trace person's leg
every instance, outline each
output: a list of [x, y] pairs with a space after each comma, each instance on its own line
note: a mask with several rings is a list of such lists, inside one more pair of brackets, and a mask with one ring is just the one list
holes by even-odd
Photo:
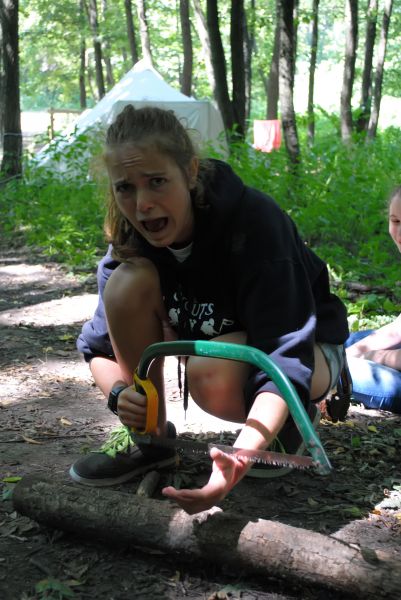
[[331, 366], [329, 364], [320, 346], [316, 344], [314, 348], [315, 364], [311, 382], [311, 400], [315, 401], [320, 398], [329, 391], [332, 384]]
[[90, 360], [89, 366], [93, 379], [96, 385], [103, 393], [107, 399], [111, 390], [116, 381], [123, 380], [123, 374], [118, 363], [113, 359], [101, 356], [96, 356]]
[[[244, 396], [245, 383], [249, 375], [251, 365], [247, 363], [222, 359], [199, 357], [189, 357], [187, 365], [187, 372], [189, 388], [192, 398], [203, 410], [220, 418], [234, 422], [245, 423], [249, 407]], [[293, 419], [289, 417], [271, 447], [277, 451], [285, 451], [291, 454], [302, 454], [305, 448], [304, 442]], [[312, 388], [314, 397], [318, 397], [330, 388], [331, 376], [329, 365], [320, 348], [316, 345], [315, 352], [315, 369], [312, 379]], [[291, 471], [291, 467], [280, 467], [261, 465], [257, 465], [248, 472], [247, 476], [267, 478], [282, 476]], [[246, 334], [241, 331], [216, 338], [212, 341], [217, 341], [246, 344]], [[318, 424], [320, 419], [320, 412], [313, 403], [305, 408], [315, 428]]]
[[375, 409], [379, 409], [401, 414], [401, 372], [397, 370], [379, 364], [372, 361], [361, 358], [348, 357], [348, 364], [352, 379], [353, 391], [353, 395], [355, 399], [363, 404], [366, 408]]
[[[223, 419], [234, 422], [244, 422], [246, 415], [246, 410], [243, 389], [250, 371], [250, 364], [236, 361], [222, 359], [198, 357], [189, 357], [187, 365], [187, 373], [190, 392], [193, 399], [206, 412]], [[311, 399], [314, 400], [320, 397], [330, 390], [331, 374], [329, 365], [320, 347], [315, 344], [315, 367], [311, 383]], [[246, 344], [246, 335], [243, 331], [217, 337], [212, 341], [217, 341], [242, 344]]]
[[[243, 390], [250, 370], [250, 364], [226, 359], [211, 358], [192, 356], [188, 358], [186, 370], [190, 394], [194, 401], [206, 412], [224, 420], [241, 423], [245, 422], [246, 412]], [[214, 338], [212, 341], [241, 344], [246, 344], [246, 334], [242, 332], [235, 332]]]
[[[114, 271], [106, 286], [104, 299], [110, 335], [117, 362], [106, 363], [107, 373], [101, 374], [101, 362], [92, 365], [92, 371], [99, 386], [106, 392], [111, 380], [114, 376], [130, 385], [133, 383], [133, 374], [144, 350], [148, 345], [163, 340], [162, 320], [165, 316], [157, 271], [149, 261], [140, 261], [139, 264], [122, 264]], [[70, 476], [78, 483], [94, 486], [108, 486], [126, 482], [143, 472], [175, 464], [176, 454], [174, 449], [154, 449], [142, 444], [133, 447], [127, 429], [121, 427], [116, 434], [116, 448], [102, 447], [101, 452], [92, 452], [76, 461], [70, 469]], [[176, 436], [175, 425], [166, 422], [166, 412], [164, 398], [163, 371], [163, 358], [153, 361], [149, 373], [149, 377], [158, 390], [159, 398], [158, 426], [160, 434], [172, 438]], [[123, 451], [121, 432], [127, 444]]]
[[[150, 261], [143, 259], [129, 263], [122, 264], [114, 271], [106, 285], [104, 299], [110, 337], [117, 362], [127, 384], [132, 384], [134, 372], [138, 365], [143, 352], [147, 346], [163, 340], [163, 332], [162, 321], [165, 316], [165, 312], [160, 287], [159, 277], [156, 269]], [[166, 413], [164, 396], [163, 359], [156, 359], [152, 364], [149, 370], [149, 378], [156, 387], [159, 395], [159, 416], [158, 421], [161, 431], [165, 432], [166, 422]]]
[[368, 330], [367, 330], [352, 332], [349, 336], [344, 345], [345, 348], [349, 347], [363, 339], [373, 333], [376, 330], [370, 329]]
[[[243, 422], [246, 416], [243, 389], [250, 370], [250, 364], [230, 360], [199, 357], [192, 357], [188, 360], [187, 372], [191, 396], [203, 410], [220, 418], [234, 422]], [[320, 347], [315, 345], [315, 366], [311, 384], [311, 396], [312, 400], [321, 396], [329, 389], [331, 377], [329, 367]], [[246, 344], [246, 335], [243, 331], [216, 337], [213, 341], [218, 341], [242, 344]]]

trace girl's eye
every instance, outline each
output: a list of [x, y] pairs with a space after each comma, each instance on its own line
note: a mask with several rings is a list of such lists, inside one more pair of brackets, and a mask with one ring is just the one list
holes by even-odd
[[161, 177], [156, 177], [151, 179], [151, 186], [157, 188], [162, 186], [166, 181], [166, 179]]
[[130, 188], [130, 184], [123, 182], [122, 183], [118, 183], [115, 187], [116, 192], [120, 193], [124, 193], [128, 191]]

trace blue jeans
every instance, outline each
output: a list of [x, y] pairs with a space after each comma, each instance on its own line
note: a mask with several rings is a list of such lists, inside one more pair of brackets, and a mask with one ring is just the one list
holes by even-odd
[[[401, 371], [361, 358], [347, 357], [349, 369], [352, 378], [353, 388], [353, 395], [355, 400], [363, 404], [366, 408], [375, 409], [379, 409], [401, 414]], [[345, 344], [345, 348], [351, 345], [371, 334], [374, 330], [358, 331], [351, 334]]]

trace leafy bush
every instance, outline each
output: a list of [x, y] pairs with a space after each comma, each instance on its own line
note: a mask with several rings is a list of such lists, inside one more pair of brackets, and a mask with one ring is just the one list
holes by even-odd
[[[401, 131], [395, 128], [386, 129], [374, 141], [367, 143], [363, 137], [355, 138], [348, 147], [342, 143], [337, 133], [338, 117], [322, 113], [316, 125], [316, 138], [313, 148], [306, 143], [306, 125], [299, 127], [302, 146], [302, 161], [296, 173], [290, 168], [284, 146], [280, 150], [268, 154], [254, 150], [249, 143], [233, 143], [228, 161], [245, 182], [271, 195], [292, 216], [305, 240], [329, 265], [331, 276], [338, 293], [347, 302], [353, 326], [361, 325], [372, 315], [383, 316], [400, 312], [401, 288], [398, 284], [399, 256], [387, 232], [386, 199], [394, 186], [400, 183], [401, 157], [398, 151], [401, 143]], [[98, 154], [102, 135], [78, 137], [73, 149], [65, 146], [62, 138], [53, 143], [52, 156], [56, 161], [41, 166], [31, 160], [27, 164], [23, 181], [12, 182], [4, 188], [0, 201], [0, 215], [4, 234], [10, 236], [22, 231], [28, 244], [42, 247], [46, 254], [75, 267], [93, 267], [105, 246], [102, 230], [104, 207], [105, 183], [94, 177], [90, 157]], [[346, 285], [350, 281], [372, 285], [374, 300], [349, 301]], [[387, 286], [387, 294], [377, 292], [377, 286]], [[58, 170], [56, 164], [67, 163], [70, 168]]]
[[72, 145], [66, 137], [55, 138], [50, 146], [37, 157], [25, 157], [24, 179], [11, 181], [3, 190], [0, 201], [1, 224], [3, 233], [11, 239], [15, 234], [22, 234], [27, 244], [41, 248], [45, 255], [74, 267], [93, 268], [100, 250], [105, 247], [103, 232], [104, 210], [104, 187], [100, 180], [96, 181], [89, 174], [94, 163], [93, 157], [99, 154], [99, 138], [87, 135], [79, 135]]

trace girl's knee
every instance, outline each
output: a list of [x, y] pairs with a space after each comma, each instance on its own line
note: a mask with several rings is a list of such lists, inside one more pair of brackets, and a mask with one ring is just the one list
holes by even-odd
[[153, 308], [161, 302], [161, 296], [159, 276], [155, 267], [150, 261], [143, 259], [135, 263], [123, 263], [117, 267], [110, 277], [105, 287], [104, 296], [104, 300], [106, 311], [115, 310], [122, 311], [122, 313], [134, 311], [138, 309], [143, 310], [147, 308]]
[[206, 412], [220, 418], [235, 421], [244, 419], [243, 381], [244, 377], [241, 366], [238, 370], [239, 364], [231, 361], [198, 357], [189, 357], [187, 364], [187, 375], [190, 394], [196, 403]]

